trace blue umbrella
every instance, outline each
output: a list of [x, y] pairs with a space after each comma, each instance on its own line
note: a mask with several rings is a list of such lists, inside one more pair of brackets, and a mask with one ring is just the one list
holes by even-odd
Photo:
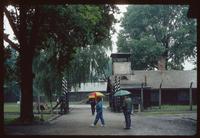
[[114, 95], [115, 96], [123, 96], [131, 94], [129, 91], [125, 90], [121, 90], [117, 91]]

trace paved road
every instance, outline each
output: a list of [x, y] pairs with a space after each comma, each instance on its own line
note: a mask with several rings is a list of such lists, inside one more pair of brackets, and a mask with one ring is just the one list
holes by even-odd
[[115, 113], [111, 112], [107, 109], [104, 109], [104, 118], [106, 123], [106, 127], [101, 127], [99, 121], [97, 127], [90, 127], [90, 125], [93, 121], [95, 116], [92, 116], [88, 105], [84, 105], [80, 106], [76, 105], [73, 105], [69, 114], [61, 116], [54, 120], [47, 123], [41, 125], [37, 124], [38, 125], [16, 126], [6, 126], [6, 130], [7, 134], [22, 135], [194, 135], [196, 132], [196, 114], [194, 113], [187, 114], [171, 115], [165, 115], [147, 116], [142, 114], [138, 114], [132, 115], [132, 129], [128, 130], [123, 130], [124, 122], [124, 118], [122, 113]]

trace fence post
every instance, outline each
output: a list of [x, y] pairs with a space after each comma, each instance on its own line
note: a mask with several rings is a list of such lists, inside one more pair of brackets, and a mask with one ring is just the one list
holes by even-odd
[[144, 97], [143, 90], [143, 82], [141, 85], [141, 111], [143, 111], [143, 100], [144, 102], [143, 97]]
[[[38, 91], [37, 102], [37, 106], [35, 107], [38, 109], [38, 113], [40, 113], [40, 93]], [[37, 107], [38, 107], [39, 108], [37, 108]]]
[[161, 109], [161, 99], [162, 101], [161, 97], [162, 93], [161, 90], [163, 79], [160, 84], [159, 93], [159, 109]]
[[192, 111], [192, 86], [193, 82], [190, 83], [189, 96], [189, 101], [190, 107], [190, 111]]
[[138, 107], [138, 112], [141, 112], [141, 106], [139, 102]]

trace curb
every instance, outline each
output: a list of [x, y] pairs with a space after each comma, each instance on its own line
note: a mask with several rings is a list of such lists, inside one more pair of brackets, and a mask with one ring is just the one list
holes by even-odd
[[59, 114], [57, 115], [56, 115], [47, 120], [47, 122], [50, 122], [56, 119], [61, 116], [63, 116]]
[[182, 119], [192, 120], [193, 121], [197, 121], [197, 119], [190, 118], [186, 117], [182, 117]]

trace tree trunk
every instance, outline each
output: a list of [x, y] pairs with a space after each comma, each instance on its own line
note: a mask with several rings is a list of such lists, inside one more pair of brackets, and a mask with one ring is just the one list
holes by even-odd
[[0, 35], [0, 77], [1, 75], [0, 80], [0, 113], [1, 111], [0, 118], [0, 134], [3, 134], [4, 130], [4, 90], [3, 92], [4, 88], [3, 90], [4, 78], [4, 53], [3, 38], [3, 23], [2, 25], [3, 21], [3, 3], [1, 3], [0, 6], [0, 23], [1, 21], [0, 28], [1, 28]]
[[40, 102], [41, 104], [40, 99], [40, 92], [38, 92], [37, 99], [37, 103], [36, 107], [38, 111], [39, 114], [40, 112]]
[[28, 45], [28, 42], [26, 37], [27, 35], [27, 22], [26, 24], [27, 15], [26, 6], [22, 5], [21, 7], [20, 5], [20, 38], [19, 40], [21, 48], [20, 51], [20, 62], [21, 80], [21, 102], [20, 115], [20, 119], [22, 122], [31, 123], [33, 120], [33, 90], [32, 86], [33, 80], [32, 66], [33, 58], [33, 51], [31, 45]]
[[50, 90], [50, 109], [51, 107], [50, 111], [52, 115], [53, 114], [53, 110], [52, 99], [52, 87]]

